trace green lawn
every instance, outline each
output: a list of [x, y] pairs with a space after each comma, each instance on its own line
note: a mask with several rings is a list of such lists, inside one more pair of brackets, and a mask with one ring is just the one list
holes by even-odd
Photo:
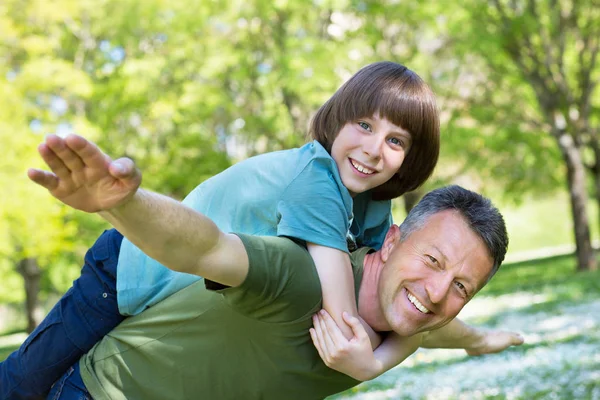
[[332, 398], [353, 400], [408, 399], [600, 399], [600, 271], [574, 274], [575, 258], [566, 256], [537, 261], [505, 265], [488, 285], [461, 313], [461, 318], [475, 325], [520, 331], [525, 337], [526, 344], [499, 354], [480, 357], [468, 357], [462, 350], [420, 350], [401, 365], [372, 381]]

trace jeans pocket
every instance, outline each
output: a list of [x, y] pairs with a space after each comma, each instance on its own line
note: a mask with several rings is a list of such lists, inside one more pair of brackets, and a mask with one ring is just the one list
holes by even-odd
[[49, 394], [47, 398], [49, 400], [58, 400], [61, 396], [65, 387], [67, 381], [74, 371], [74, 367], [70, 367], [64, 375], [53, 385]]
[[78, 363], [74, 366], [69, 368], [65, 374], [55, 384], [52, 388], [47, 398], [49, 400], [93, 400], [93, 399], [87, 390], [81, 378], [79, 371]]

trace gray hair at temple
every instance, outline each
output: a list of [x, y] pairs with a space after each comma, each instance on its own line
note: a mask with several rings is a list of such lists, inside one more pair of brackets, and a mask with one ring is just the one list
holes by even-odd
[[493, 267], [490, 278], [497, 272], [505, 257], [508, 245], [508, 236], [504, 220], [498, 209], [492, 204], [490, 200], [479, 194], [463, 188], [457, 185], [453, 185], [433, 190], [425, 195], [421, 200], [410, 212], [400, 226], [401, 235], [400, 240], [404, 241], [409, 235], [423, 227], [430, 216], [446, 210], [454, 210], [460, 213], [474, 233], [481, 238], [493, 260]]

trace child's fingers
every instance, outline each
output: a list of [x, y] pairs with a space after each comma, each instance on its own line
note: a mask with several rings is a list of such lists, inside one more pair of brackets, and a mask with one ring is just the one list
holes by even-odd
[[318, 347], [319, 353], [324, 362], [327, 364], [329, 361], [331, 353], [331, 349], [328, 346], [327, 342], [325, 338], [326, 334], [322, 321], [320, 321], [318, 315], [313, 316], [314, 333], [318, 343]]
[[347, 341], [346, 337], [342, 333], [337, 324], [326, 310], [321, 310], [320, 315], [330, 336], [336, 347], [343, 343]]
[[315, 329], [310, 327], [309, 331], [312, 341], [315, 347], [316, 348], [320, 358], [325, 361], [325, 356]]
[[360, 320], [357, 318], [346, 312], [343, 312], [342, 316], [344, 320], [351, 328], [356, 338], [361, 339], [368, 338], [368, 335]]
[[[325, 320], [326, 319], [326, 315], [321, 312], [317, 316], [322, 331], [322, 335], [329, 354], [335, 354], [338, 347], [336, 343], [333, 339], [331, 333], [328, 328], [327, 324]], [[328, 313], [327, 315], [328, 318]]]

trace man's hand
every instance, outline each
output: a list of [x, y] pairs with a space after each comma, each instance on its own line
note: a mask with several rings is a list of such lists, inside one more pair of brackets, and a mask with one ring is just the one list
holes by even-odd
[[28, 169], [28, 176], [31, 180], [47, 189], [55, 198], [72, 207], [87, 212], [95, 212], [112, 209], [125, 203], [134, 195], [141, 183], [141, 173], [136, 169], [132, 160], [125, 158], [114, 161], [100, 150], [95, 144], [78, 135], [69, 135], [64, 139], [54, 135], [48, 135], [44, 143], [39, 145], [38, 150], [41, 156], [52, 172], [35, 169]]
[[464, 349], [469, 356], [478, 356], [486, 354], [498, 353], [512, 346], [522, 345], [525, 342], [522, 336], [514, 332], [494, 330], [481, 331], [481, 340], [473, 346]]

